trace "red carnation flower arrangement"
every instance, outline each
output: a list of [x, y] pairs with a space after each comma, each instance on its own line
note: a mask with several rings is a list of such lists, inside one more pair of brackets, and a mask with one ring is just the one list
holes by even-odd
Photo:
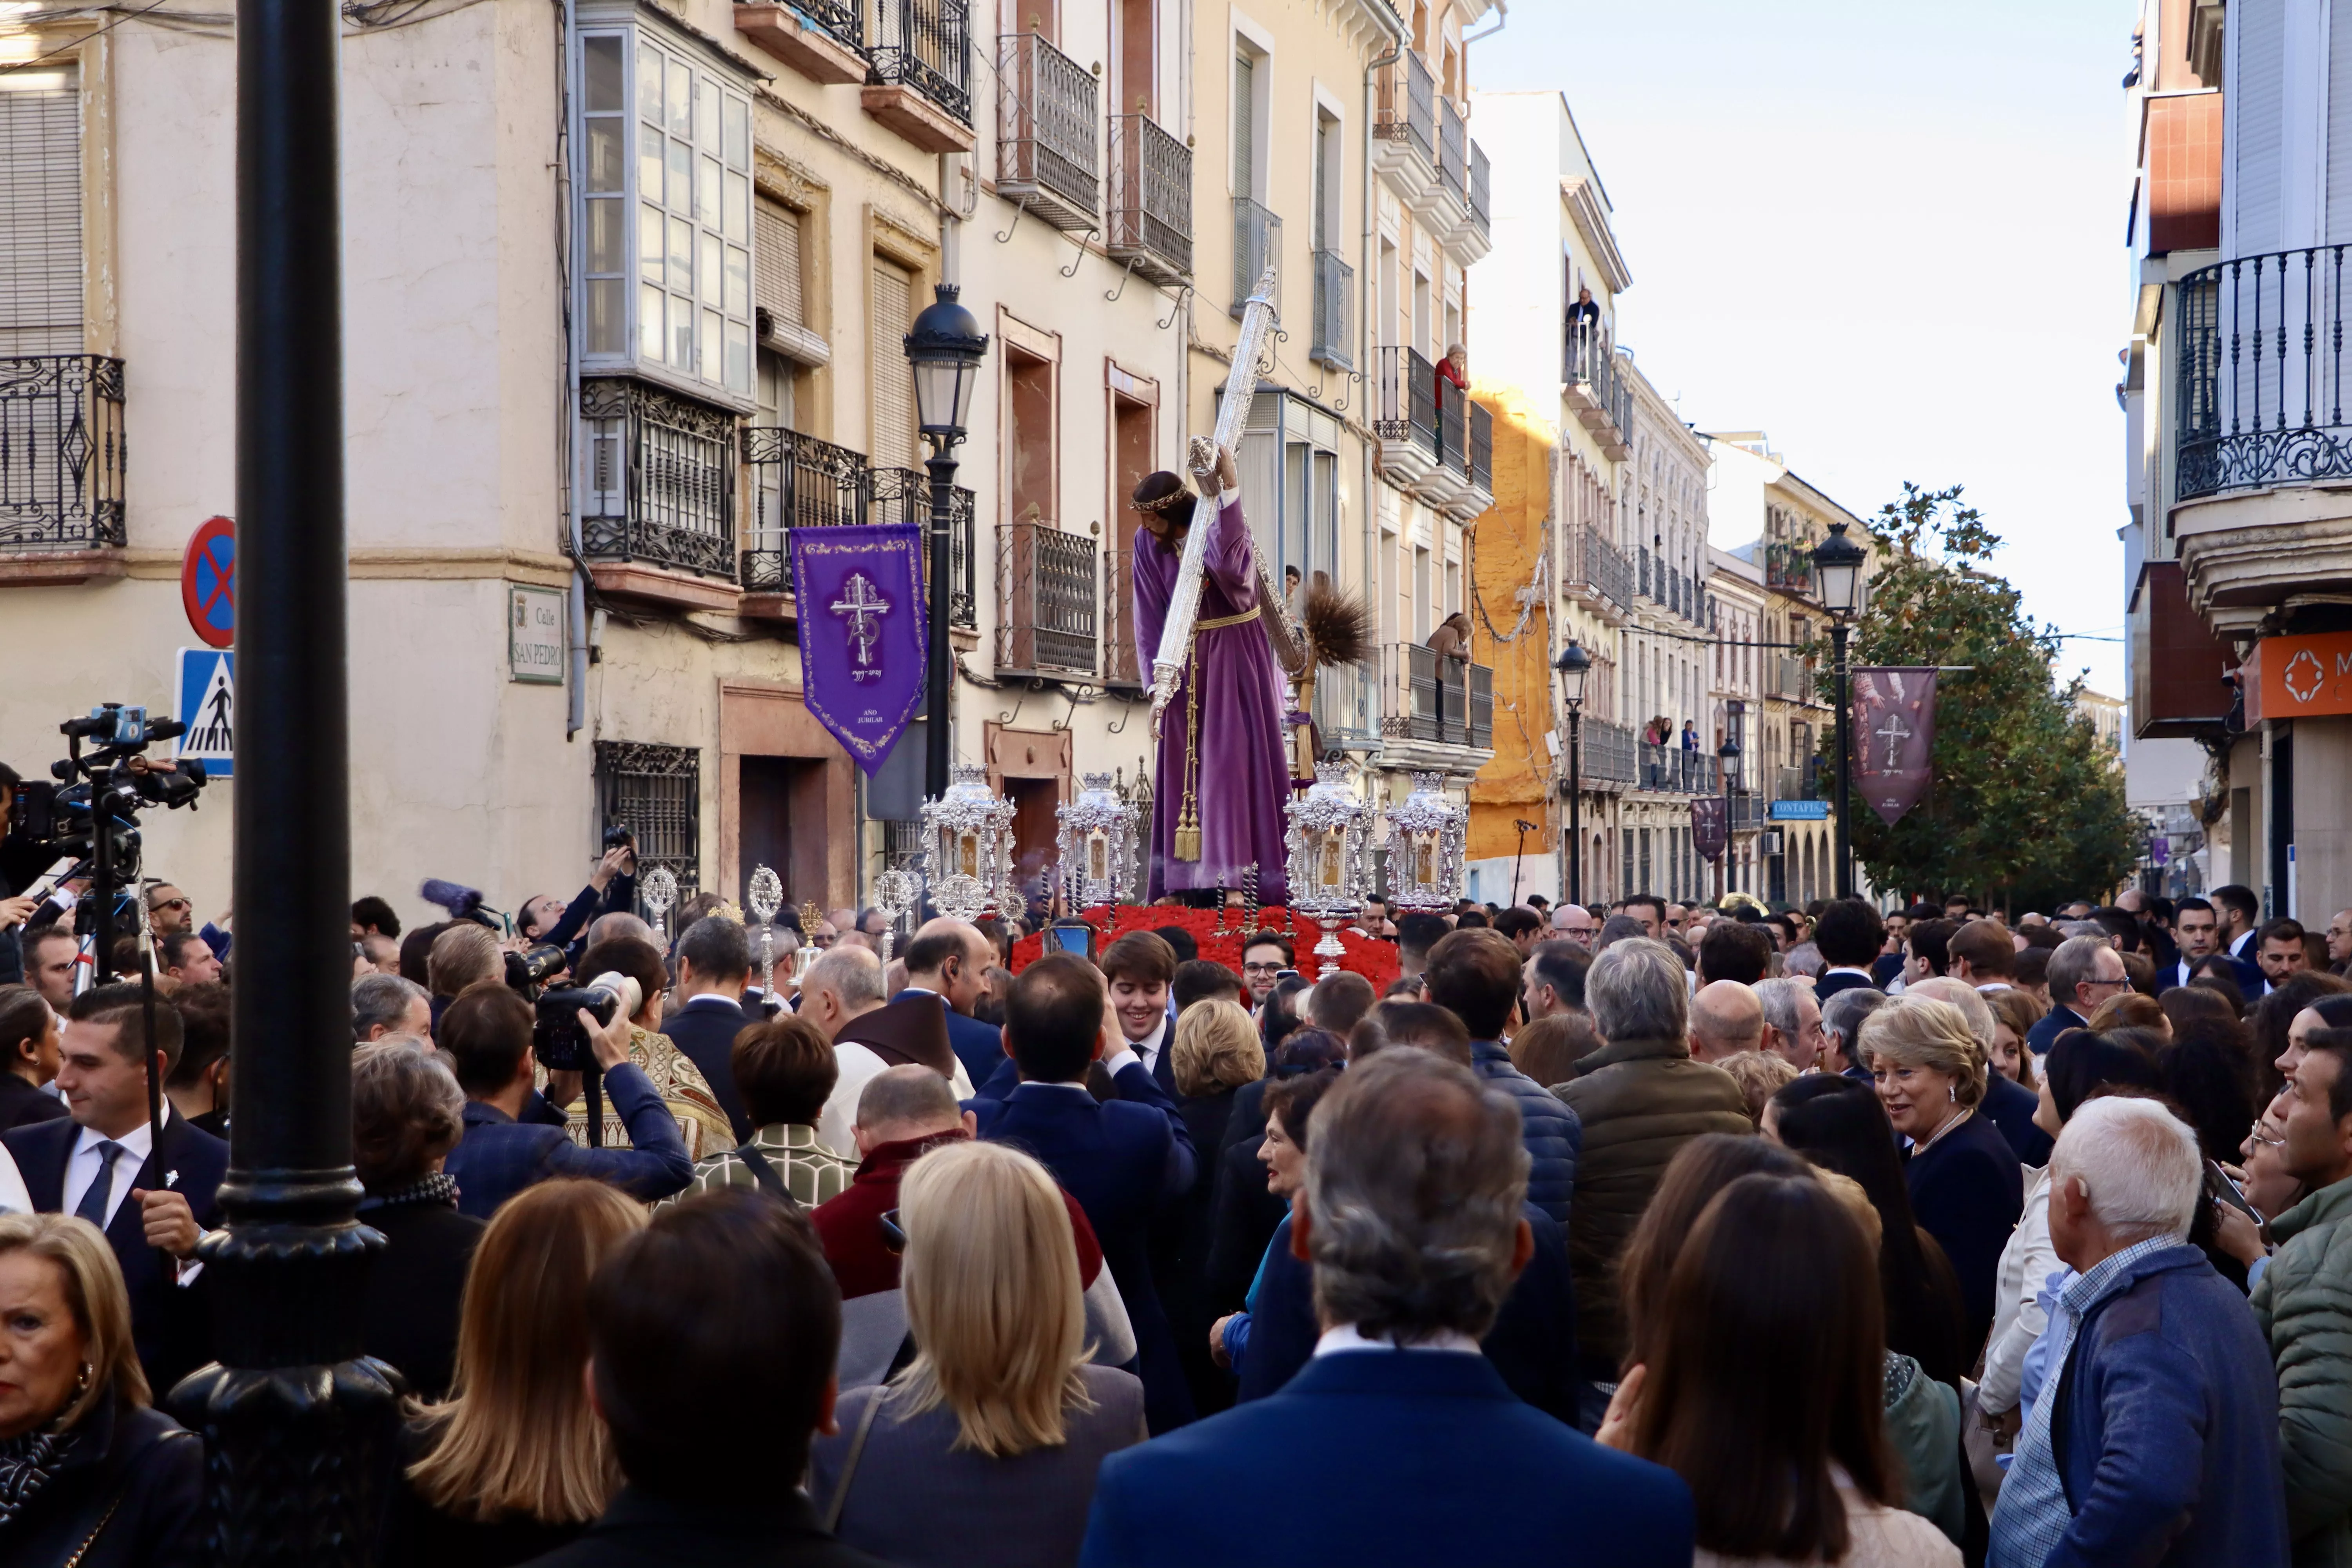
[[[1174, 906], [1123, 905], [1088, 909], [1078, 917], [1100, 933], [1103, 945], [1130, 931], [1179, 926], [1192, 935], [1201, 958], [1221, 963], [1238, 975], [1243, 970], [1244, 934], [1237, 930], [1238, 911], [1225, 911], [1226, 933], [1218, 935], [1219, 911]], [[1397, 950], [1393, 942], [1368, 937], [1350, 928], [1339, 933], [1343, 951], [1339, 968], [1363, 975], [1380, 994], [1399, 974]], [[1295, 939], [1298, 968], [1312, 978], [1321, 965], [1310, 950], [1320, 938], [1320, 930], [1310, 921], [1297, 922]], [[1019, 940], [1013, 948], [1012, 969], [1017, 973], [1044, 954], [1044, 934], [1035, 932]], [[1260, 929], [1291, 935], [1289, 911], [1270, 906], [1260, 910]]]

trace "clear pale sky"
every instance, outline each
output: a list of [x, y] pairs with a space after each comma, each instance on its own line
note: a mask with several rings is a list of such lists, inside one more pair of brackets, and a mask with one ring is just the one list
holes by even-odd
[[[1657, 0], [1630, 6], [1581, 0], [1515, 0], [1503, 33], [1468, 51], [1474, 88], [1563, 89], [1614, 207], [1613, 228], [1634, 283], [1618, 301], [1619, 335], [1651, 380], [1701, 429], [1762, 429], [1800, 475], [1865, 518], [1913, 480], [1933, 489], [1960, 483], [2005, 543], [1994, 564], [2021, 588], [2028, 613], [2069, 633], [2122, 633], [2123, 427], [2114, 392], [2129, 323], [2131, 268], [2125, 246], [2133, 148], [2124, 90], [2135, 9], [2121, 0], [1990, 0], [1966, 6], [1811, 0]], [[2086, 668], [2095, 688], [2124, 695], [2121, 643], [2069, 641], [2058, 673]]]

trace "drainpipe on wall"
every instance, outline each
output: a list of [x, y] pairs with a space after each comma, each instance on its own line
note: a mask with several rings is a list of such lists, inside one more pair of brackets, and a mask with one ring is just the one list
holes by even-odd
[[562, 416], [567, 468], [564, 484], [567, 531], [573, 569], [567, 594], [569, 659], [566, 735], [569, 742], [585, 727], [589, 653], [587, 577], [583, 534], [578, 416], [581, 402], [581, 353], [575, 313], [580, 297], [578, 226], [572, 209], [577, 187], [572, 173], [576, 152], [571, 127], [580, 89], [578, 22], [573, 0], [562, 0], [564, 72], [562, 137], [564, 153], [562, 180], [565, 212], [565, 297], [566, 402]]

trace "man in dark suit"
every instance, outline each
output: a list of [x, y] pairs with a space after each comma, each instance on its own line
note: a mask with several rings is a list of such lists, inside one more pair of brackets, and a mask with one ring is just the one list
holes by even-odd
[[586, 1303], [594, 1401], [625, 1484], [584, 1535], [534, 1562], [535, 1568], [662, 1568], [688, 1563], [793, 1568], [883, 1568], [877, 1560], [837, 1541], [823, 1525], [816, 1504], [791, 1480], [805, 1472], [815, 1431], [831, 1427], [841, 1321], [840, 1298], [805, 1215], [747, 1189], [727, 1189], [660, 1211], [645, 1230], [625, 1239], [599, 1271]]
[[142, 1368], [159, 1400], [180, 1379], [210, 1359], [206, 1304], [194, 1278], [182, 1283], [202, 1232], [217, 1222], [216, 1191], [228, 1165], [227, 1143], [192, 1126], [168, 1106], [159, 1138], [148, 1121], [147, 1073], [164, 1079], [183, 1048], [182, 1026], [174, 1007], [158, 1000], [151, 1049], [143, 1007], [134, 1000], [89, 1013], [68, 1030], [57, 1079], [71, 1117], [16, 1127], [0, 1137], [16, 1164], [36, 1211], [79, 1215], [103, 1230], [121, 1267], [131, 1305], [133, 1337]]
[[[1003, 1100], [970, 1100], [980, 1138], [1013, 1143], [1038, 1158], [1087, 1211], [1135, 1327], [1150, 1430], [1166, 1432], [1192, 1418], [1192, 1401], [1169, 1322], [1152, 1281], [1149, 1260], [1150, 1226], [1154, 1213], [1182, 1199], [1194, 1182], [1195, 1154], [1178, 1109], [1126, 1043], [1097, 968], [1074, 955], [1054, 953], [1027, 967], [1009, 989], [1003, 1032], [1005, 1048], [1017, 1065], [1021, 1081]], [[1116, 1099], [1098, 1103], [1087, 1087], [1087, 1067], [1098, 1058], [1110, 1074]]]
[[904, 952], [908, 984], [888, 999], [894, 1004], [913, 994], [928, 993], [941, 997], [948, 1009], [946, 1022], [950, 1045], [974, 1086], [982, 1085], [1004, 1060], [1000, 1029], [971, 1016], [986, 987], [986, 970], [995, 958], [994, 945], [970, 922], [941, 917], [924, 923]]
[[1876, 910], [1863, 899], [1847, 898], [1832, 900], [1823, 910], [1814, 926], [1814, 940], [1828, 967], [1814, 985], [1816, 1001], [1825, 1002], [1844, 989], [1877, 986], [1872, 967], [1885, 941], [1885, 925]]
[[[2212, 901], [2194, 896], [2180, 900], [2175, 907], [2173, 925], [2179, 957], [2172, 963], [2157, 969], [2157, 994], [2189, 983], [2197, 965], [2218, 952], [2221, 945], [2220, 916]], [[2263, 977], [2257, 964], [2234, 957], [2228, 959], [2243, 997], [2250, 1003], [2263, 994]]]
[[1508, 1091], [1424, 1050], [1389, 1049], [1350, 1068], [1317, 1109], [1304, 1189], [1293, 1197], [1292, 1247], [1312, 1265], [1320, 1336], [1310, 1360], [1280, 1391], [1104, 1460], [1080, 1562], [1090, 1568], [1284, 1563], [1406, 1564], [1569, 1560], [1626, 1568], [1688, 1564], [1693, 1550], [1693, 1507], [1685, 1482], [1664, 1468], [1601, 1447], [1518, 1399], [1479, 1351], [1516, 1277], [1534, 1253], [1516, 1104]]
[[2029, 1031], [2028, 1045], [2037, 1058], [2046, 1054], [2060, 1034], [2068, 1029], [2083, 1027], [2100, 1004], [2126, 988], [2129, 983], [2120, 954], [2105, 936], [2081, 936], [2069, 938], [2052, 952], [2045, 970], [2052, 1004], [2051, 1011]]
[[698, 921], [681, 935], [675, 955], [677, 988], [682, 1005], [664, 1021], [663, 1033], [699, 1068], [730, 1122], [739, 1142], [749, 1142], [757, 1129], [734, 1082], [730, 1054], [736, 1035], [757, 1018], [748, 1016], [740, 999], [751, 968], [749, 942], [741, 924], [716, 914]]
[[[2229, 955], [2252, 966], [2258, 955], [2257, 934], [2261, 922], [2261, 904], [2251, 889], [2240, 884], [2228, 884], [2214, 889], [2209, 897], [2221, 917], [2221, 943]], [[2247, 993], [2249, 1000], [2260, 994], [2259, 984]]]
[[459, 1186], [461, 1213], [486, 1220], [512, 1194], [542, 1180], [570, 1176], [605, 1181], [639, 1201], [651, 1203], [683, 1190], [695, 1170], [675, 1120], [647, 1076], [628, 1058], [630, 1021], [625, 1007], [616, 1007], [611, 1023], [599, 1027], [583, 1012], [595, 1059], [604, 1070], [604, 1089], [628, 1132], [632, 1148], [588, 1148], [572, 1143], [563, 1122], [525, 1120], [534, 1096], [533, 1007], [499, 982], [482, 982], [459, 995], [450, 1006], [436, 1037], [436, 1047], [450, 1058], [458, 1082], [467, 1097], [460, 1142], [447, 1157], [444, 1170]]

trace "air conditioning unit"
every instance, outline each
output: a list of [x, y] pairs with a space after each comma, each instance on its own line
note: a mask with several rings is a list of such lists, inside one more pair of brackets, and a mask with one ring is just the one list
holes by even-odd
[[1776, 857], [1784, 853], [1784, 831], [1777, 828], [1767, 828], [1759, 832], [1758, 844], [1759, 853], [1767, 857]]

